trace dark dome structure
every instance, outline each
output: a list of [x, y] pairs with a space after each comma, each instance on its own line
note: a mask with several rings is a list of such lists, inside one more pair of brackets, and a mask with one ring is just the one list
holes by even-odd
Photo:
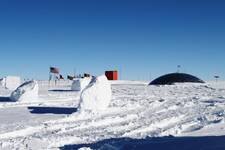
[[170, 73], [172, 74], [167, 74], [160, 77], [152, 81], [149, 85], [170, 85], [176, 83], [192, 82], [193, 83], [205, 83], [204, 81], [192, 75], [183, 73]]

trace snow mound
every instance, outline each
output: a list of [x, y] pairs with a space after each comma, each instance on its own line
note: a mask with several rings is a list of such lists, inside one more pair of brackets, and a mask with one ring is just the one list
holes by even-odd
[[73, 81], [71, 88], [71, 90], [76, 91], [81, 91], [86, 87], [87, 87], [90, 82], [91, 82], [91, 78], [87, 77], [87, 78], [78, 79]]
[[33, 81], [28, 81], [19, 86], [15, 91], [13, 91], [10, 97], [11, 100], [14, 101], [21, 101], [19, 102], [30, 101], [37, 100], [38, 98], [38, 85], [37, 81], [35, 81], [31, 80]]
[[10, 90], [14, 90], [21, 84], [21, 80], [20, 77], [14, 76], [8, 76], [6, 77], [1, 79], [0, 82], [1, 82], [1, 86], [2, 86]]
[[97, 112], [103, 110], [105, 110], [108, 106], [111, 100], [112, 93], [111, 89], [111, 85], [107, 79], [105, 75], [104, 75], [97, 77], [93, 77], [91, 81], [87, 87], [82, 91], [81, 95], [81, 99], [79, 109], [80, 112], [89, 111], [93, 112]]

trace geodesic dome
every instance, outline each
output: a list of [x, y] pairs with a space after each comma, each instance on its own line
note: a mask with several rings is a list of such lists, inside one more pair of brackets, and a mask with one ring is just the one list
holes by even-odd
[[192, 75], [183, 73], [170, 73], [172, 74], [167, 74], [160, 77], [156, 79], [149, 83], [149, 85], [169, 85], [175, 83], [182, 83], [186, 82], [199, 83], [205, 83], [204, 81]]

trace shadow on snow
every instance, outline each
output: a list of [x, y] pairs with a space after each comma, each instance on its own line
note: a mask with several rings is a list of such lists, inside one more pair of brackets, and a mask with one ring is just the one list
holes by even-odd
[[9, 97], [0, 97], [0, 102], [13, 102], [12, 99], [11, 101]]
[[199, 137], [174, 137], [171, 136], [167, 137], [152, 138], [140, 139], [123, 138], [113, 139], [107, 139], [96, 143], [88, 144], [68, 145], [66, 145], [62, 147], [59, 148], [62, 150], [71, 150], [78, 149], [82, 147], [90, 147], [91, 149], [112, 150], [225, 150], [225, 136], [221, 136]]
[[28, 109], [29, 109], [31, 113], [36, 114], [71, 114], [77, 111], [77, 108], [65, 107], [38, 107], [34, 106], [36, 107], [28, 107]]
[[52, 89], [54, 90], [49, 90], [47, 91], [54, 92], [77, 92], [73, 90], [69, 90], [59, 89]]

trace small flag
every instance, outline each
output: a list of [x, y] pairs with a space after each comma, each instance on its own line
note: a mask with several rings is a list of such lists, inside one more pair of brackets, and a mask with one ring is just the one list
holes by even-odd
[[51, 67], [50, 68], [50, 73], [60, 74], [59, 73], [59, 68]]

